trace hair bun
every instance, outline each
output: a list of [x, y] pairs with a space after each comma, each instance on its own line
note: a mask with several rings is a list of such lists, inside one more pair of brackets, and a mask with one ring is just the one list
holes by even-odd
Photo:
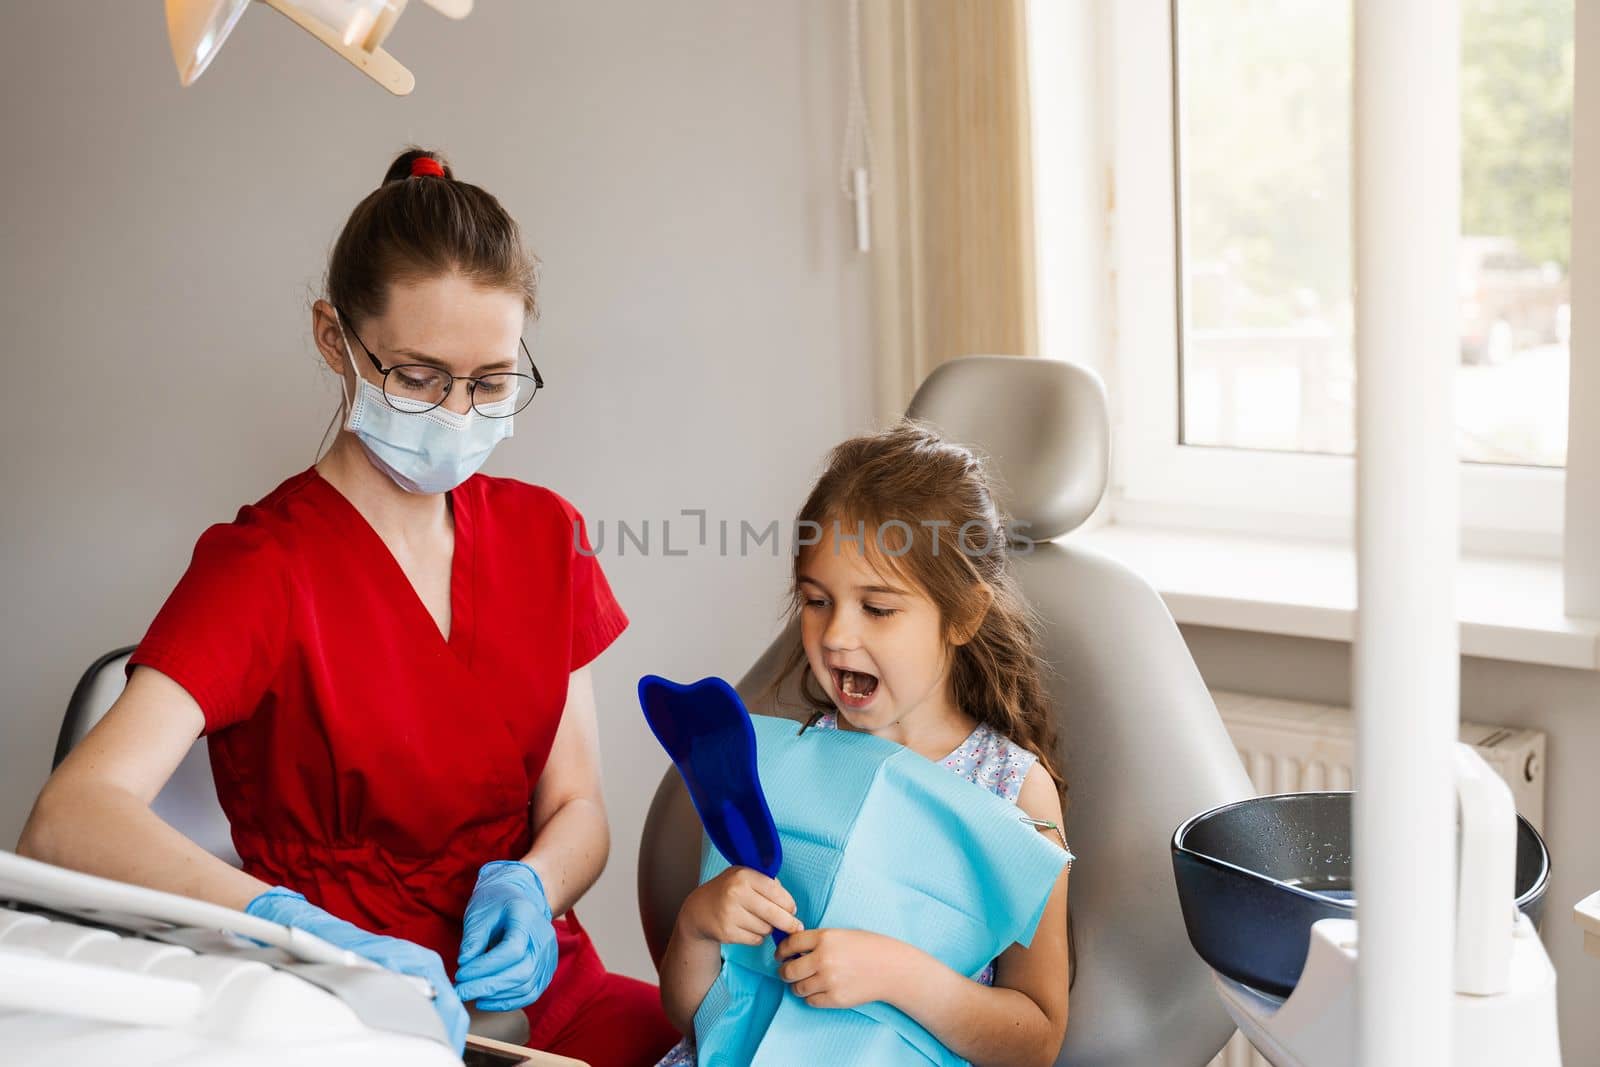
[[[423, 165], [427, 170], [423, 173], [428, 173], [448, 179], [453, 179], [453, 171], [440, 153], [414, 146], [398, 156], [389, 167], [384, 177], [383, 184], [405, 180], [418, 174], [417, 166], [419, 161], [427, 161]], [[432, 170], [430, 164], [437, 166], [442, 173]]]

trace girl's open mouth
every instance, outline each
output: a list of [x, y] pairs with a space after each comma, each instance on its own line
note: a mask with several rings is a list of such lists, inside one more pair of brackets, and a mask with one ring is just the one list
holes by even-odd
[[835, 689], [843, 703], [852, 710], [864, 709], [871, 703], [878, 686], [878, 677], [869, 673], [830, 668], [833, 677]]

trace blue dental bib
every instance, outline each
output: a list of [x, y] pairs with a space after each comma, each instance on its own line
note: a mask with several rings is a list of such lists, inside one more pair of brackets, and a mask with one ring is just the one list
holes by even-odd
[[[781, 861], [776, 876], [794, 898], [805, 927], [866, 929], [913, 944], [963, 975], [975, 975], [1012, 943], [1029, 944], [1056, 880], [1072, 856], [1022, 822], [1018, 807], [899, 745], [862, 733], [838, 730], [801, 732], [796, 721], [743, 714], [755, 742], [756, 770], [747, 774], [742, 756], [720, 784], [710, 759], [696, 759], [689, 733], [666, 731], [678, 744], [669, 743], [654, 718], [651, 724], [679, 767], [692, 766], [702, 788], [685, 776], [714, 848], [703, 848], [701, 883], [731, 865], [722, 845]], [[723, 968], [693, 1020], [700, 1067], [800, 1067], [819, 1063], [920, 1067], [964, 1063], [917, 1022], [884, 1002], [846, 1009], [815, 1009], [790, 991], [777, 974], [779, 963], [770, 944], [722, 946]], [[656, 700], [656, 710], [693, 717], [697, 699], [682, 695], [704, 685], [700, 695], [723, 708], [706, 719], [726, 717], [731, 686], [709, 679], [679, 690], [677, 701]], [[752, 783], [776, 830], [778, 848], [764, 847], [761, 815], [747, 794]]]

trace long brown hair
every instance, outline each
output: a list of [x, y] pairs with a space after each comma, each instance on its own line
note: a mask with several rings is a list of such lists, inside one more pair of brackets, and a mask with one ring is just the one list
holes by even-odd
[[[384, 314], [392, 282], [457, 273], [483, 287], [521, 294], [528, 317], [537, 317], [538, 260], [524, 248], [519, 227], [497, 198], [476, 185], [456, 180], [444, 158], [434, 151], [413, 147], [400, 154], [389, 167], [381, 184], [355, 207], [332, 249], [325, 288], [331, 304], [356, 321]], [[412, 176], [413, 162], [423, 157], [438, 162], [444, 176]]]
[[[797, 516], [796, 529], [823, 530], [836, 522], [853, 537], [862, 530], [861, 546], [873, 565], [911, 580], [937, 606], [951, 658], [951, 697], [957, 706], [983, 724], [1035, 754], [1065, 800], [1066, 785], [1058, 764], [1056, 730], [1044, 683], [1045, 666], [1039, 654], [1038, 619], [1025, 600], [1010, 569], [1007, 523], [997, 507], [981, 459], [969, 448], [944, 440], [929, 427], [904, 419], [888, 430], [849, 439], [832, 449], [824, 471]], [[801, 694], [815, 719], [834, 707], [807, 669], [801, 681]], [[789, 614], [797, 614], [805, 600], [798, 582], [804, 553], [796, 551]], [[806, 657], [798, 643], [777, 679], [787, 678]]]

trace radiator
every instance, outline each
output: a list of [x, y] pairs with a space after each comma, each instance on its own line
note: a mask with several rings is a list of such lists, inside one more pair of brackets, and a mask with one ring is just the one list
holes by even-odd
[[[1256, 790], [1262, 793], [1351, 789], [1355, 739], [1352, 714], [1347, 708], [1301, 703], [1220, 690], [1211, 693]], [[1509, 785], [1518, 811], [1537, 828], [1543, 830], [1546, 737], [1539, 731], [1462, 722], [1460, 739], [1471, 745]], [[1207, 1067], [1270, 1067], [1238, 1033]]]

